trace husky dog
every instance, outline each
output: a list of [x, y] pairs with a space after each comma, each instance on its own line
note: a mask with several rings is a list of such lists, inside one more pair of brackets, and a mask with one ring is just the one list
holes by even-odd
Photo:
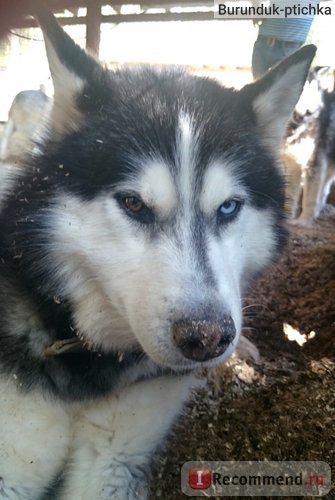
[[298, 220], [304, 224], [308, 224], [318, 217], [326, 207], [328, 196], [335, 178], [335, 92], [322, 91], [322, 104], [319, 115], [317, 119], [317, 131], [313, 153], [308, 163], [304, 181], [302, 205], [302, 211]]
[[[311, 70], [303, 92], [302, 97], [299, 101], [290, 124], [289, 130], [284, 149], [284, 160], [288, 175], [288, 197], [291, 202], [291, 215], [294, 220], [298, 216], [296, 223], [304, 225], [309, 225], [318, 217], [325, 206], [328, 194], [335, 175], [335, 92], [327, 90], [334, 85], [334, 77], [329, 75], [329, 67], [317, 67]], [[300, 200], [302, 196], [302, 205], [300, 211]]]
[[38, 90], [27, 90], [19, 92], [15, 97], [9, 110], [8, 119], [3, 130], [0, 147], [0, 160], [4, 160], [10, 157], [14, 157], [27, 150], [31, 147], [34, 134], [40, 125], [43, 118], [47, 111], [49, 100], [42, 87]]
[[237, 347], [242, 327], [241, 298], [248, 282], [275, 258], [283, 243], [284, 184], [276, 160], [287, 122], [301, 92], [315, 49], [312, 45], [300, 50], [260, 80], [238, 91], [222, 88], [218, 83], [188, 74], [177, 68], [159, 70], [149, 67], [107, 71], [85, 53], [64, 32], [50, 13], [41, 9], [38, 16], [44, 35], [55, 92], [48, 128], [40, 153], [32, 157], [16, 176], [3, 178], [0, 224], [0, 476], [0, 499], [40, 500], [59, 476], [58, 491], [51, 497], [63, 500], [134, 499], [147, 497], [147, 474], [152, 456], [181, 409], [197, 379], [198, 370], [225, 361]]

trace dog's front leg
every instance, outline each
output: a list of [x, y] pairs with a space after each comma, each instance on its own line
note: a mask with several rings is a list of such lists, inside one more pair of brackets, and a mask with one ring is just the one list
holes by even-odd
[[61, 404], [50, 398], [45, 397], [37, 391], [26, 392], [18, 390], [15, 379], [0, 381], [0, 500], [38, 500], [56, 478], [64, 464], [69, 451], [70, 431], [69, 417]]
[[324, 199], [323, 195], [327, 173], [328, 160], [324, 151], [321, 148], [315, 152], [315, 156], [306, 172], [303, 194], [302, 205], [302, 211], [298, 221], [301, 225], [312, 225], [313, 219], [317, 219], [321, 211]]
[[148, 470], [153, 453], [164, 437], [188, 396], [195, 381], [193, 375], [181, 376], [166, 376], [139, 382], [122, 390], [106, 399], [90, 402], [89, 406], [79, 408], [74, 427], [74, 437], [72, 451], [66, 472], [64, 486], [59, 500], [103, 500], [107, 499], [124, 500], [147, 499]]

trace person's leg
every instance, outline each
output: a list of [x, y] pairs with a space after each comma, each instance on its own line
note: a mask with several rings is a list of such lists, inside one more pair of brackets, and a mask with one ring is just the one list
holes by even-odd
[[268, 51], [271, 50], [267, 45], [265, 39], [262, 37], [258, 37], [254, 44], [252, 56], [252, 71], [254, 79], [258, 78], [265, 74], [269, 68], [268, 63]]
[[280, 44], [279, 46], [275, 46], [272, 48], [271, 55], [271, 62], [270, 67], [272, 67], [279, 63], [279, 62], [283, 60], [296, 51], [302, 46], [302, 43], [297, 42], [297, 43], [287, 46], [288, 45]]
[[302, 43], [298, 43], [288, 46], [281, 44], [279, 45], [269, 46], [266, 38], [262, 37], [258, 37], [255, 42], [252, 57], [252, 70], [254, 79], [258, 78], [264, 75], [268, 70], [293, 53], [301, 47]]

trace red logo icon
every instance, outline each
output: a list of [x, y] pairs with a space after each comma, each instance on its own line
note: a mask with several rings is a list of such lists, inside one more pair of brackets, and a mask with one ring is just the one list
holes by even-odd
[[189, 470], [188, 477], [188, 482], [189, 486], [193, 489], [204, 490], [210, 487], [212, 481], [211, 472], [208, 468], [204, 467], [195, 467]]

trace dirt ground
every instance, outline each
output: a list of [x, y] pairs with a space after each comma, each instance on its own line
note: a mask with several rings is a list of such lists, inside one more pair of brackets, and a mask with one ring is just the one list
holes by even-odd
[[[180, 491], [180, 466], [188, 460], [321, 460], [331, 464], [333, 479], [335, 475], [335, 319], [335, 216], [329, 216], [322, 219], [311, 228], [302, 228], [291, 225], [289, 243], [283, 256], [270, 273], [260, 279], [250, 292], [246, 301], [245, 318], [245, 334], [258, 348], [261, 356], [259, 362], [234, 359], [228, 367], [220, 368], [206, 388], [196, 393], [167, 443], [161, 455], [153, 478], [151, 499], [174, 500], [186, 498]], [[304, 341], [303, 345], [287, 338], [283, 331], [284, 322], [293, 328], [299, 341]], [[323, 499], [335, 499], [335, 488]]]

